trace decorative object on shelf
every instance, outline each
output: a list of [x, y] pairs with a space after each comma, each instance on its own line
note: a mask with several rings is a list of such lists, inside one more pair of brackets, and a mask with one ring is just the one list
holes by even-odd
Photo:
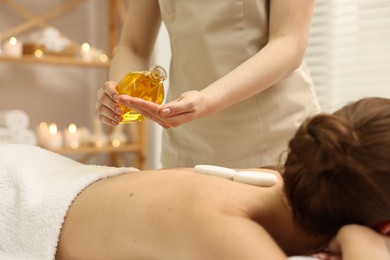
[[6, 144], [13, 143], [13, 140], [12, 135], [9, 129], [4, 128], [0, 128], [0, 144]]
[[10, 110], [0, 111], [0, 126], [8, 128], [12, 130], [18, 130], [27, 128], [29, 124], [29, 117], [26, 112], [23, 111], [18, 109], [14, 109]]
[[23, 52], [23, 43], [20, 41], [15, 37], [11, 37], [10, 39], [3, 44], [3, 55], [13, 57], [21, 57]]
[[13, 133], [13, 143], [21, 144], [36, 145], [37, 145], [37, 139], [36, 135], [32, 130], [28, 129], [22, 129]]
[[59, 30], [53, 27], [48, 27], [42, 30], [36, 31], [28, 36], [23, 46], [23, 55], [32, 55], [36, 57], [49, 56], [75, 57], [77, 53], [78, 47], [67, 38], [62, 36]]
[[23, 55], [35, 55], [35, 52], [39, 50], [42, 52], [42, 57], [45, 50], [45, 46], [41, 44], [37, 44], [28, 42], [23, 44]]
[[68, 48], [71, 46], [71, 41], [68, 39], [62, 36], [59, 30], [53, 27], [48, 27], [42, 31], [42, 34], [40, 43], [43, 44], [48, 52], [59, 53], [63, 52]]
[[37, 143], [37, 138], [34, 132], [28, 129], [29, 123], [29, 117], [24, 111], [16, 109], [10, 110], [0, 111], [0, 144], [11, 143], [23, 144], [36, 145]]

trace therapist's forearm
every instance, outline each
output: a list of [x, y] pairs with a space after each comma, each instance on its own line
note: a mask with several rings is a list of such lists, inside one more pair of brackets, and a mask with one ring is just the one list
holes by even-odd
[[297, 48], [293, 47], [295, 43], [293, 39], [285, 38], [275, 39], [254, 56], [242, 64], [234, 70], [220, 79], [216, 81], [202, 91], [208, 100], [209, 110], [212, 114], [246, 99], [263, 91], [288, 75], [296, 69], [302, 62], [302, 52]]
[[128, 73], [132, 71], [137, 71], [144, 70], [148, 69], [150, 65], [149, 62], [149, 58], [140, 56], [135, 54], [130, 48], [125, 45], [119, 44], [117, 50], [111, 62], [109, 70], [109, 80], [113, 81], [118, 82]]
[[129, 1], [128, 11], [117, 48], [109, 70], [109, 79], [117, 82], [130, 71], [136, 71], [148, 69], [150, 60], [155, 42], [161, 23], [161, 17], [158, 2], [153, 0], [147, 1]]

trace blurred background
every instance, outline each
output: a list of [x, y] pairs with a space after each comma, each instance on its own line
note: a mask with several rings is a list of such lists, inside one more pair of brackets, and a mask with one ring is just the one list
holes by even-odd
[[[94, 163], [121, 165], [133, 164], [142, 168], [159, 168], [161, 128], [147, 120], [146, 127], [128, 126], [122, 131], [128, 138], [122, 141], [121, 148], [112, 148], [112, 138], [104, 139], [107, 149], [102, 149], [96, 142], [96, 131], [104, 132], [108, 137], [113, 130], [96, 124], [95, 115], [96, 92], [107, 78], [109, 61], [120, 33], [122, 23], [126, 8], [130, 0], [68, 0], [36, 1], [20, 0], [0, 0], [0, 38], [1, 42], [0, 67], [0, 111], [20, 110], [26, 113], [29, 120], [27, 128], [35, 133], [39, 143], [39, 123], [56, 124], [58, 132], [63, 131], [63, 146], [65, 146], [65, 133], [71, 123], [77, 125], [80, 132], [84, 128], [83, 136], [95, 136], [94, 143], [87, 141], [92, 148], [85, 147], [82, 143], [75, 147], [54, 147], [53, 150]], [[315, 10], [306, 58], [322, 108], [326, 112], [330, 112], [351, 101], [368, 96], [377, 96], [390, 97], [390, 0], [316, 0]], [[169, 68], [170, 51], [167, 33], [163, 25], [156, 45], [153, 63]], [[138, 143], [138, 148], [122, 145], [125, 143]], [[17, 44], [22, 44], [22, 50], [19, 54]], [[4, 133], [3, 141], [8, 137]]]
[[315, 9], [306, 57], [323, 111], [331, 112], [348, 102], [367, 96], [377, 96], [390, 97], [390, 0], [316, 0]]

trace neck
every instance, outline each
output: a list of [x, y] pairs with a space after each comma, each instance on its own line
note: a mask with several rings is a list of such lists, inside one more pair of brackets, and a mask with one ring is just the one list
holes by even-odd
[[[307, 233], [297, 226], [293, 219], [292, 210], [285, 195], [283, 191], [283, 185], [280, 185], [276, 191], [280, 199], [278, 201], [278, 211], [275, 213], [279, 216], [275, 216], [272, 220], [273, 224], [272, 223], [274, 235], [272, 234], [281, 246], [287, 255], [308, 255], [317, 251], [321, 248], [326, 244], [328, 239], [324, 237], [314, 236]], [[276, 221], [283, 224], [279, 225], [275, 225]], [[280, 215], [283, 219], [278, 219]]]

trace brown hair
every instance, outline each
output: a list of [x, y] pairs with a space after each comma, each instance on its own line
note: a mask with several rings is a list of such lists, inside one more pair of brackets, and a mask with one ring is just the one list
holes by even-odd
[[332, 114], [320, 114], [308, 119], [303, 123], [289, 143], [289, 150], [283, 175], [285, 183], [284, 190], [292, 209], [295, 221], [302, 228], [310, 234], [332, 236], [343, 225], [352, 223], [373, 226], [381, 221], [390, 220], [390, 99], [382, 98], [366, 98], [350, 104]]

